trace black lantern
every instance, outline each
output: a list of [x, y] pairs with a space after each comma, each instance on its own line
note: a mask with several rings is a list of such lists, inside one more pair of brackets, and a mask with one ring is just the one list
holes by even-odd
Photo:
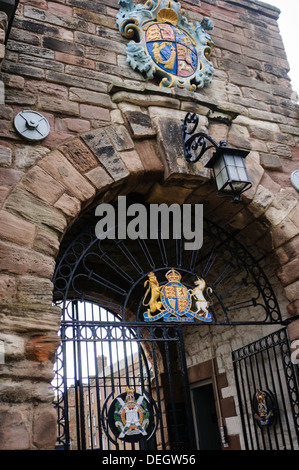
[[[219, 196], [232, 196], [234, 204], [241, 201], [241, 194], [252, 186], [248, 174], [245, 163], [245, 159], [249, 152], [245, 150], [226, 147], [226, 141], [222, 140], [219, 144], [207, 134], [201, 132], [195, 133], [198, 124], [199, 118], [197, 114], [188, 113], [185, 118], [184, 123], [181, 127], [184, 145], [185, 157], [187, 162], [192, 163], [196, 163], [203, 155], [206, 151], [213, 147], [216, 149], [209, 161], [205, 166], [207, 168], [212, 168]], [[208, 141], [211, 145], [207, 145]]]

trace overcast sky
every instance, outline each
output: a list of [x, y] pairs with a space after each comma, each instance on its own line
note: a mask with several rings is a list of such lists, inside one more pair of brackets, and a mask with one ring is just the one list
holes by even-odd
[[281, 11], [280, 17], [278, 21], [281, 35], [282, 36], [290, 67], [289, 77], [291, 78], [293, 88], [299, 95], [299, 64], [298, 43], [299, 33], [298, 29], [299, 13], [299, 0], [263, 0], [264, 2], [272, 5], [278, 7]]

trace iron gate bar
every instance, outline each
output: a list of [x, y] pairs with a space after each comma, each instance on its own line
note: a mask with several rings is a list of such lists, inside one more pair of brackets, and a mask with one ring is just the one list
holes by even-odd
[[[97, 240], [94, 230], [97, 220], [91, 219], [89, 224], [70, 242], [65, 239], [53, 278], [55, 303], [62, 306], [61, 347], [61, 360], [64, 371], [61, 383], [57, 370], [57, 403], [59, 428], [67, 444], [71, 440], [68, 426], [69, 400], [72, 390], [67, 389], [70, 382], [66, 374], [68, 362], [67, 354], [68, 342], [73, 348], [75, 386], [74, 391], [75, 401], [82, 406], [76, 409], [77, 421], [80, 425], [78, 432], [78, 444], [81, 448], [86, 446], [83, 393], [88, 383], [87, 394], [91, 395], [94, 378], [96, 390], [98, 411], [102, 413], [100, 391], [109, 396], [110, 389], [122, 391], [119, 351], [116, 347], [116, 367], [110, 360], [110, 373], [105, 369], [102, 356], [102, 367], [95, 361], [95, 377], [83, 377], [81, 368], [82, 354], [94, 356], [99, 351], [104, 352], [104, 345], [108, 347], [109, 358], [112, 358], [114, 342], [118, 339], [123, 349], [125, 380], [140, 381], [141, 390], [152, 392], [149, 379], [150, 372], [143, 346], [148, 343], [153, 358], [152, 371], [156, 379], [155, 388], [157, 403], [159, 428], [163, 429], [162, 414], [164, 407], [160, 395], [163, 391], [159, 383], [159, 369], [157, 363], [158, 348], [162, 348], [165, 357], [170, 383], [175, 386], [169, 350], [179, 342], [181, 347], [178, 352], [182, 370], [183, 390], [187, 406], [185, 415], [192, 424], [192, 409], [187, 397], [190, 396], [182, 328], [197, 325], [239, 325], [278, 324], [282, 322], [279, 307], [271, 286], [263, 270], [248, 251], [229, 234], [208, 220], [204, 220], [204, 243], [200, 250], [184, 250], [184, 238], [164, 240], [159, 233], [157, 240]], [[196, 277], [204, 277], [207, 285], [213, 289], [213, 305], [209, 308], [212, 318], [212, 323], [189, 323], [185, 324], [162, 321], [150, 323], [143, 320], [142, 299], [145, 293], [144, 284], [150, 271], [154, 271], [162, 286], [166, 281], [161, 279], [171, 267], [179, 270], [184, 285], [188, 288], [194, 287], [192, 283]], [[133, 343], [137, 344], [138, 365], [133, 366], [131, 375], [127, 351], [133, 351]], [[79, 302], [95, 305], [97, 309], [89, 317], [84, 309], [84, 315], [79, 314]], [[248, 308], [259, 313], [248, 320], [242, 314]], [[98, 425], [101, 449], [104, 435], [99, 421]], [[106, 312], [106, 318], [97, 316], [102, 307]], [[161, 432], [161, 445], [166, 446], [165, 434]], [[117, 325], [121, 332], [120, 337], [114, 332]], [[194, 437], [190, 426], [189, 442]], [[177, 425], [178, 417], [175, 410], [174, 419]], [[229, 303], [231, 298], [238, 296], [234, 302]], [[58, 396], [60, 389], [65, 399]], [[90, 351], [89, 340], [93, 345]], [[177, 439], [178, 431], [175, 425]]]
[[[293, 450], [295, 441], [299, 449], [299, 384], [298, 369], [292, 364], [291, 359], [290, 343], [287, 329], [283, 328], [259, 340], [232, 352], [234, 371], [245, 446], [247, 450], [272, 449], [276, 450], [280, 448]], [[253, 400], [253, 394], [258, 390], [271, 390], [277, 403], [277, 417], [276, 424], [269, 428], [260, 429], [254, 418]], [[289, 417], [288, 410], [292, 411]], [[280, 373], [282, 368], [284, 372]]]

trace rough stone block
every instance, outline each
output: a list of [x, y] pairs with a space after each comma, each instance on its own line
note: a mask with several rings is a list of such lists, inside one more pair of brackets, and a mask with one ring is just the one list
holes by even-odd
[[46, 148], [40, 145], [36, 145], [34, 146], [30, 145], [26, 145], [16, 145], [14, 148], [14, 154], [15, 166], [19, 169], [27, 169], [36, 163], [37, 161], [48, 153], [49, 153], [49, 149]]
[[[1, 274], [0, 277], [0, 303], [10, 303], [15, 301], [16, 299], [16, 290], [17, 286], [16, 277], [5, 274]], [[3, 340], [3, 338], [0, 339]]]
[[129, 171], [131, 176], [142, 176], [144, 173], [144, 168], [138, 154], [135, 150], [131, 151], [122, 152], [119, 154], [126, 167]]
[[27, 221], [22, 218], [18, 217], [11, 213], [1, 209], [0, 214], [0, 218], [1, 222], [0, 227], [0, 235], [1, 239], [7, 240], [21, 245], [27, 246], [31, 245], [35, 235], [35, 225]]
[[86, 175], [85, 175], [96, 188], [99, 189], [103, 190], [108, 187], [113, 183], [113, 180], [103, 168], [99, 166], [97, 166], [97, 167], [93, 169], [86, 173]]
[[65, 114], [66, 115], [79, 116], [79, 106], [77, 103], [66, 100], [62, 100], [58, 98], [45, 96], [38, 96], [38, 105], [39, 109], [53, 112]]
[[112, 125], [105, 128], [106, 133], [111, 141], [116, 151], [120, 151], [131, 150], [134, 148], [134, 144], [125, 126]]
[[157, 150], [157, 146], [155, 141], [151, 139], [147, 139], [149, 140], [136, 141], [135, 144], [136, 151], [138, 152], [140, 159], [145, 170], [145, 178], [149, 177], [156, 178], [162, 177], [164, 171], [164, 167]]
[[0, 166], [10, 166], [12, 162], [12, 151], [9, 147], [1, 146], [0, 147]]
[[282, 222], [288, 215], [298, 203], [298, 199], [291, 192], [286, 189], [282, 188], [277, 194], [268, 208], [265, 215], [273, 227]]
[[90, 122], [87, 120], [80, 119], [76, 118], [57, 118], [55, 121], [55, 129], [59, 131], [66, 132], [73, 132], [79, 134], [86, 132], [90, 130]]
[[296, 258], [283, 266], [278, 272], [278, 276], [284, 286], [291, 284], [299, 279], [299, 258]]
[[62, 212], [68, 216], [73, 217], [77, 216], [79, 213], [81, 209], [81, 204], [79, 200], [66, 194], [63, 194], [60, 198], [55, 204], [56, 208], [61, 210]]
[[71, 87], [69, 93], [70, 100], [75, 101], [80, 103], [89, 104], [96, 106], [100, 106], [110, 108], [114, 108], [116, 107], [112, 102], [110, 98], [107, 94], [88, 90], [86, 89]]
[[23, 275], [28, 274], [46, 277], [51, 279], [53, 275], [55, 266], [55, 262], [52, 258], [25, 248], [0, 241], [0, 253], [2, 268], [5, 272]]
[[36, 227], [36, 233], [32, 248], [37, 251], [43, 253], [52, 257], [55, 259], [59, 250], [59, 241], [57, 235], [48, 230], [44, 229], [40, 227]]
[[18, 188], [19, 189], [14, 190], [6, 200], [5, 207], [8, 211], [15, 213], [29, 221], [42, 227], [50, 228], [59, 232], [63, 232], [66, 227], [66, 222], [64, 217], [58, 210], [51, 207], [39, 199], [23, 190]]
[[59, 149], [67, 158], [71, 162], [75, 168], [81, 172], [84, 172], [93, 168], [97, 166], [98, 162], [94, 156], [85, 144], [78, 138], [71, 141], [67, 144], [60, 147]]
[[286, 295], [289, 301], [292, 302], [298, 299], [299, 299], [299, 281], [297, 281], [289, 285], [285, 288]]
[[208, 179], [210, 176], [210, 170], [202, 166], [206, 163], [204, 157], [201, 162], [193, 165], [186, 162], [184, 152], [184, 150], [181, 132], [181, 122], [177, 120], [168, 118], [167, 120], [161, 118], [156, 120], [156, 122], [158, 133], [158, 143], [165, 161], [166, 161], [165, 175], [165, 179], [168, 180], [172, 178], [178, 178], [178, 175], [185, 175], [187, 179], [191, 180], [191, 176], [194, 180], [199, 179]]
[[82, 138], [93, 153], [106, 170], [115, 181], [119, 181], [129, 175], [129, 173], [112, 144], [107, 134], [104, 129], [98, 129], [94, 131], [83, 135]]
[[81, 201], [85, 201], [93, 197], [95, 190], [82, 175], [78, 172], [61, 152], [57, 151], [53, 151], [39, 162], [39, 165], [48, 172], [67, 189], [70, 195], [77, 197]]
[[83, 57], [69, 54], [67, 53], [55, 51], [55, 59], [56, 61], [79, 66], [84, 68], [95, 69], [95, 64], [93, 60], [87, 59]]
[[39, 449], [46, 450], [52, 450], [54, 449], [57, 437], [57, 418], [56, 411], [52, 408], [47, 407], [43, 406], [39, 406], [38, 411], [34, 413], [33, 430], [33, 442], [35, 446]]
[[22, 180], [21, 185], [28, 191], [42, 200], [50, 204], [50, 205], [54, 204], [64, 191], [64, 187], [59, 183], [52, 177], [41, 168], [36, 166], [30, 169]]
[[156, 133], [155, 129], [153, 128], [151, 120], [148, 114], [140, 111], [127, 111], [124, 113], [125, 119], [126, 119], [133, 137], [137, 139], [138, 138], [153, 137]]
[[17, 298], [20, 303], [48, 304], [49, 306], [52, 302], [53, 298], [53, 285], [50, 279], [46, 279], [28, 276], [22, 276], [18, 281], [18, 289]]
[[89, 119], [97, 119], [95, 120], [110, 122], [110, 114], [109, 109], [104, 108], [99, 106], [95, 106], [84, 104], [80, 104], [80, 115], [82, 118]]
[[281, 161], [279, 157], [275, 155], [262, 153], [261, 156], [261, 164], [265, 169], [270, 170], [277, 171], [281, 171], [282, 169], [282, 165]]
[[27, 450], [30, 448], [31, 440], [30, 430], [28, 427], [28, 421], [30, 421], [30, 405], [16, 405], [0, 404], [0, 450]]
[[41, 335], [35, 336], [28, 341], [26, 345], [26, 354], [28, 359], [37, 361], [42, 362], [49, 361], [53, 361], [57, 348], [60, 344], [60, 340], [58, 336]]

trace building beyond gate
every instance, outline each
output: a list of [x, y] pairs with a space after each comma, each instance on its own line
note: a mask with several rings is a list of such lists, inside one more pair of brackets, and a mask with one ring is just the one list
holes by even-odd
[[[215, 45], [210, 59], [215, 71], [211, 84], [194, 91], [184, 88], [159, 86], [161, 79], [132, 68], [127, 61], [128, 38], [120, 33], [115, 19], [120, 7], [116, 0], [87, 1], [0, 0], [1, 55], [0, 120], [0, 257], [0, 449], [132, 449], [298, 449], [299, 410], [296, 344], [299, 337], [298, 192], [292, 175], [298, 170], [298, 103], [287, 74], [289, 67], [277, 23], [279, 10], [258, 0], [187, 0], [181, 3], [189, 22], [195, 23], [208, 16], [215, 25], [209, 32]], [[184, 240], [98, 240], [95, 235], [95, 207], [107, 203], [116, 206], [120, 195], [131, 204], [204, 204], [204, 240], [201, 250], [184, 250]], [[201, 161], [193, 165], [186, 162], [180, 128], [187, 112], [198, 113], [200, 130], [218, 141], [226, 138], [228, 146], [250, 150], [246, 163], [252, 184], [239, 205], [217, 195], [210, 172]], [[179, 274], [181, 284], [191, 290], [197, 277], [203, 277], [212, 291], [210, 307], [211, 322], [176, 323], [159, 320], [146, 323], [143, 304], [149, 272], [154, 272], [160, 286], [167, 284], [166, 275], [173, 267]], [[138, 412], [148, 406], [147, 438], [127, 443], [118, 439], [110, 411], [134, 392], [143, 398]], [[31, 141], [17, 131], [13, 118], [24, 111], [38, 112], [49, 122], [49, 132], [42, 140]]]

